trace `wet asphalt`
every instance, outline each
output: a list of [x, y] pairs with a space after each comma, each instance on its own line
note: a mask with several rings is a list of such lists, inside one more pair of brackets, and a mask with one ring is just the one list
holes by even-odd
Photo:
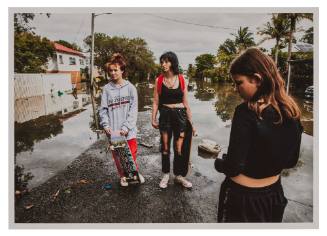
[[[191, 191], [175, 183], [172, 174], [169, 183], [168, 188], [163, 190], [159, 188], [159, 184], [161, 176], [161, 157], [159, 151], [159, 133], [150, 126], [149, 121], [152, 114], [148, 111], [139, 113], [138, 124], [139, 129], [138, 164], [146, 182], [141, 185], [137, 184], [122, 188], [119, 184], [119, 178], [111, 154], [106, 152], [107, 141], [104, 135], [74, 160], [64, 169], [42, 184], [34, 188], [20, 199], [16, 199], [15, 206], [15, 223], [216, 223], [219, 188], [224, 176], [220, 174], [213, 176], [206, 176], [205, 172], [194, 166], [187, 177], [193, 184]], [[290, 202], [291, 209], [286, 209], [284, 219], [288, 222], [312, 222], [312, 205]], [[112, 189], [104, 189], [103, 186], [108, 183], [112, 184]], [[141, 143], [152, 144], [151, 148], [142, 146]], [[209, 164], [213, 169], [213, 160], [208, 160]]]

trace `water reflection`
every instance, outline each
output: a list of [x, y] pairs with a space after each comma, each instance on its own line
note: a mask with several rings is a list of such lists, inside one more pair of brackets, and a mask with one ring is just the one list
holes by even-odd
[[200, 100], [201, 101], [209, 101], [215, 98], [216, 90], [212, 85], [213, 84], [203, 81], [198, 81], [197, 79], [196, 84], [196, 89], [194, 94], [195, 98]]
[[140, 112], [145, 111], [151, 109], [153, 100], [153, 84], [149, 83], [137, 83], [139, 84], [135, 84], [137, 89], [138, 95], [138, 109]]
[[[233, 114], [236, 106], [242, 102], [242, 100], [231, 84], [220, 84], [200, 81], [196, 81], [197, 89], [194, 94], [195, 98], [201, 101], [208, 101], [216, 99], [214, 105], [215, 110], [217, 115], [221, 120], [225, 122], [232, 119]], [[304, 127], [304, 132], [310, 135], [313, 135], [313, 101], [311, 100], [304, 99], [297, 95], [291, 95], [295, 100], [299, 106], [302, 114], [301, 121]], [[216, 92], [212, 93], [208, 93], [208, 89], [212, 89]]]
[[218, 89], [217, 90], [217, 100], [215, 103], [215, 109], [217, 114], [224, 122], [228, 120], [232, 119], [233, 114], [236, 106], [242, 102], [242, 100], [240, 97], [231, 85], [220, 85]]
[[[231, 120], [236, 106], [242, 102], [242, 100], [231, 84], [225, 84], [213, 83], [204, 81], [196, 80], [192, 81], [191, 79], [190, 84], [194, 85], [189, 90], [196, 100], [203, 102], [214, 101], [213, 105], [217, 115], [220, 119], [224, 122]], [[304, 132], [310, 135], [313, 135], [313, 101], [307, 100], [302, 98], [298, 95], [292, 95], [295, 100], [299, 106], [302, 112], [301, 121], [304, 127]], [[139, 111], [143, 111], [151, 109], [152, 103], [153, 91], [153, 87], [149, 88], [148, 84], [137, 84], [137, 89], [139, 97]]]
[[299, 106], [301, 111], [301, 122], [304, 128], [304, 132], [308, 134], [309, 135], [313, 136], [313, 123], [314, 119], [313, 114], [313, 100], [309, 100], [296, 96], [293, 95], [293, 97]]
[[15, 155], [23, 151], [32, 151], [35, 143], [42, 140], [51, 138], [61, 133], [62, 133], [63, 127], [62, 122], [58, 116], [52, 115], [45, 116], [23, 123], [19, 123], [15, 122]]
[[[74, 159], [93, 143], [97, 140], [96, 134], [90, 129], [89, 124], [92, 112], [92, 105], [87, 105], [84, 111], [74, 113], [64, 117], [49, 116], [38, 119], [25, 124], [19, 125], [17, 122], [15, 129], [15, 164], [21, 167], [24, 167], [24, 173], [29, 173], [35, 177], [28, 182], [29, 188], [35, 187], [44, 182], [51, 177], [64, 168]], [[40, 119], [45, 119], [40, 121]]]

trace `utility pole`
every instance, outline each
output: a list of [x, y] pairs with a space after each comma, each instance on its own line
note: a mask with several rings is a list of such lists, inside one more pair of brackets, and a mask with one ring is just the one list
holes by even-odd
[[286, 90], [287, 94], [289, 94], [289, 90], [291, 75], [291, 60], [289, 60], [287, 61], [288, 65], [288, 72], [287, 81]]
[[[107, 14], [113, 14], [111, 13], [106, 13], [98, 14], [92, 13], [91, 22], [91, 35], [92, 39], [91, 42], [91, 49], [90, 60], [91, 58], [90, 67], [90, 79], [91, 89], [90, 89], [93, 112], [94, 120], [96, 128], [96, 130], [99, 130], [99, 125], [98, 118], [96, 110], [96, 106], [94, 98], [95, 96], [94, 83], [93, 76], [94, 58], [94, 23], [95, 17], [100, 15]], [[99, 132], [98, 134], [98, 139], [99, 137]]]
[[[90, 57], [91, 61], [90, 66], [90, 90], [92, 106], [94, 119], [96, 130], [99, 130], [98, 116], [97, 116], [95, 100], [94, 97], [95, 97], [94, 90], [93, 72], [94, 62], [94, 21], [95, 15], [96, 14], [92, 13], [91, 24], [91, 35], [92, 39], [91, 44], [91, 52]], [[99, 138], [99, 135], [98, 136]]]

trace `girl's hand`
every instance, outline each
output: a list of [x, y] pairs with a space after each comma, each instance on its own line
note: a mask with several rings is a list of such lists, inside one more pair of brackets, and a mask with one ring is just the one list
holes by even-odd
[[112, 129], [107, 127], [108, 128], [104, 128], [105, 132], [107, 135], [111, 135], [112, 133]]
[[120, 130], [120, 135], [125, 136], [127, 136], [128, 132], [123, 130]]
[[159, 128], [159, 124], [155, 121], [152, 121], [152, 127], [156, 129], [158, 129]]
[[194, 125], [192, 121], [191, 123], [192, 127], [192, 132], [193, 136], [197, 136], [196, 130]]

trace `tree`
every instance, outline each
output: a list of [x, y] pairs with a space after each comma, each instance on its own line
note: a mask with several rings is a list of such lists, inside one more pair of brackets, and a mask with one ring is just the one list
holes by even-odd
[[[116, 37], [118, 36], [111, 37], [103, 33], [95, 33], [95, 45], [94, 50], [95, 54], [94, 63], [102, 72], [106, 71], [105, 65], [113, 54], [114, 53], [121, 53], [126, 59], [128, 64], [126, 70], [129, 76], [133, 79], [141, 80], [145, 80], [150, 72], [152, 76], [157, 72], [157, 68], [155, 64], [154, 59], [153, 52], [149, 50], [147, 44], [143, 39], [139, 38], [135, 38], [131, 39], [124, 37]], [[91, 36], [84, 39], [85, 44], [90, 47], [91, 43]]]
[[278, 56], [279, 50], [281, 47], [281, 40], [285, 37], [286, 37], [289, 31], [290, 27], [290, 22], [289, 20], [282, 17], [278, 14], [273, 14], [272, 19], [271, 17], [271, 22], [268, 22], [265, 24], [263, 29], [258, 29], [258, 35], [262, 35], [266, 36], [257, 44], [260, 44], [268, 40], [274, 39], [276, 40], [275, 47], [275, 62], [277, 66], [278, 60]]
[[[33, 31], [34, 27], [32, 27], [28, 24], [34, 19], [35, 15], [34, 13], [15, 13], [14, 16], [14, 29], [15, 33], [29, 32], [34, 33]], [[50, 17], [50, 13], [46, 13], [46, 17]], [[42, 14], [41, 12], [40, 14]]]
[[55, 52], [54, 46], [47, 38], [35, 35], [29, 32], [22, 32], [20, 33], [15, 33], [14, 50], [14, 71], [17, 73], [38, 73], [45, 72], [47, 63], [49, 58], [53, 56]]
[[194, 78], [196, 75], [196, 68], [191, 64], [189, 64], [188, 67], [187, 72], [187, 76], [190, 78]]
[[305, 35], [302, 37], [300, 41], [305, 43], [312, 44], [313, 44], [314, 40], [313, 27], [310, 27], [309, 29], [305, 31]]
[[216, 60], [214, 55], [210, 54], [204, 54], [197, 56], [195, 60], [196, 64], [196, 73], [199, 78], [203, 78], [204, 76], [204, 71], [209, 69], [213, 69], [215, 64], [216, 64]]
[[249, 32], [249, 28], [247, 27], [243, 27], [245, 28], [240, 27], [237, 32], [236, 34], [230, 34], [232, 35], [236, 38], [235, 39], [234, 41], [237, 49], [238, 49], [238, 53], [239, 52], [246, 49], [247, 48], [256, 45], [254, 41], [253, 34], [254, 33]]
[[219, 46], [217, 54], [217, 61], [219, 62], [218, 73], [222, 78], [228, 78], [230, 64], [235, 57], [236, 57], [238, 49], [237, 49], [234, 41], [230, 39], [226, 39], [224, 43]]
[[288, 55], [287, 60], [288, 62], [291, 58], [292, 52], [292, 46], [294, 35], [294, 34], [297, 30], [296, 26], [298, 22], [299, 22], [304, 19], [307, 19], [313, 21], [313, 14], [311, 13], [280, 13], [281, 17], [283, 17], [286, 19], [290, 20], [290, 30], [288, 36]]
[[[53, 45], [47, 38], [38, 36], [33, 32], [34, 28], [29, 25], [36, 15], [32, 13], [15, 13], [14, 16], [14, 71], [17, 73], [37, 73], [44, 72], [49, 58], [53, 56], [55, 51]], [[50, 18], [50, 14], [45, 14]]]
[[82, 51], [81, 47], [79, 46], [75, 43], [70, 43], [64, 40], [57, 40], [59, 41], [54, 41], [57, 43], [69, 48], [73, 49], [77, 51]]

